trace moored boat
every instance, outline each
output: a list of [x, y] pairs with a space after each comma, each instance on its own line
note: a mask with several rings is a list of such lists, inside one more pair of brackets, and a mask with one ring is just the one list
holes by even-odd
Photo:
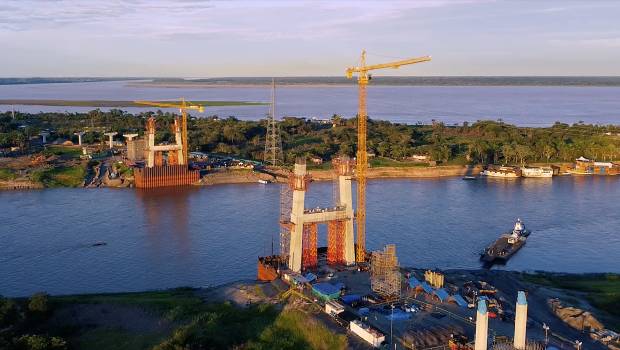
[[552, 168], [544, 167], [525, 167], [521, 168], [521, 174], [523, 177], [534, 178], [551, 178], [553, 175], [553, 170]]
[[517, 168], [508, 166], [499, 166], [501, 167], [494, 166], [490, 166], [479, 174], [482, 176], [492, 177], [505, 178], [516, 178], [520, 176], [520, 174]]

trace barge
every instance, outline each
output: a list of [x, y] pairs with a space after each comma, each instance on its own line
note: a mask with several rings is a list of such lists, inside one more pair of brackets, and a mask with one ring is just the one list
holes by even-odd
[[500, 263], [504, 263], [526, 244], [526, 240], [530, 233], [530, 231], [526, 230], [522, 221], [518, 219], [512, 232], [503, 234], [493, 243], [481, 253], [481, 260], [486, 263], [490, 264], [499, 262]]

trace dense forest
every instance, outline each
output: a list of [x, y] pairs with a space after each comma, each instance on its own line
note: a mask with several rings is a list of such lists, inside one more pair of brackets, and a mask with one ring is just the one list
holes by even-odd
[[[601, 160], [620, 159], [620, 126], [603, 126], [580, 123], [572, 125], [556, 122], [553, 126], [541, 128], [519, 127], [498, 121], [481, 121], [454, 126], [448, 126], [439, 122], [432, 125], [409, 125], [376, 120], [369, 120], [368, 150], [376, 156], [399, 160], [404, 160], [413, 155], [428, 155], [433, 160], [445, 163], [463, 164], [468, 163], [490, 163], [523, 164], [529, 162], [571, 161], [580, 156]], [[133, 132], [143, 133], [145, 121], [150, 116], [156, 116], [158, 131], [158, 142], [173, 140], [169, 129], [175, 115], [158, 111], [133, 115], [117, 109], [108, 111], [94, 110], [87, 113], [40, 113], [36, 114], [18, 113], [0, 113], [0, 147], [27, 146], [29, 139], [37, 136], [42, 129], [52, 130], [51, 140], [57, 138], [78, 141], [73, 132], [90, 130], [83, 139], [88, 143], [104, 141], [103, 131], [112, 130], [122, 133]], [[315, 156], [327, 160], [338, 155], [354, 156], [356, 148], [356, 118], [346, 119], [334, 114], [330, 121], [323, 122], [294, 118], [284, 118], [279, 124], [286, 163], [291, 163], [299, 156]], [[224, 119], [213, 116], [206, 118], [190, 118], [189, 125], [190, 150], [228, 154], [244, 158], [263, 160], [267, 120], [245, 121], [230, 117]]]

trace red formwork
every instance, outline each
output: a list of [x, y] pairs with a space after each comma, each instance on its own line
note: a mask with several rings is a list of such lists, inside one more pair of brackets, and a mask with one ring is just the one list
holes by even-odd
[[135, 184], [136, 188], [153, 188], [190, 185], [196, 183], [201, 178], [198, 170], [189, 170], [185, 165], [169, 165], [167, 166], [157, 166], [149, 168], [135, 168], [134, 171]]
[[345, 264], [345, 251], [344, 247], [345, 235], [345, 222], [340, 220], [328, 222], [327, 239], [327, 260], [328, 264]]
[[304, 269], [316, 267], [318, 263], [317, 250], [317, 238], [318, 228], [316, 223], [304, 225], [303, 229], [302, 242], [302, 268]]

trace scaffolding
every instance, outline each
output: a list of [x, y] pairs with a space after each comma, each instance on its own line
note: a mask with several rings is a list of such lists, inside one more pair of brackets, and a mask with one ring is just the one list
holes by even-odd
[[314, 268], [318, 265], [317, 247], [317, 243], [318, 225], [315, 223], [311, 223], [309, 224], [305, 224], [303, 228], [302, 249], [302, 269]]
[[376, 251], [372, 252], [371, 259], [370, 273], [371, 279], [371, 289], [379, 295], [385, 298], [395, 298], [400, 296], [401, 288], [401, 277], [399, 269], [398, 260], [396, 254], [396, 247], [393, 243], [385, 246], [383, 251]]
[[345, 239], [345, 222], [341, 220], [334, 221], [328, 221], [327, 240], [327, 260], [328, 264], [346, 264], [345, 257], [345, 247], [344, 243]]

